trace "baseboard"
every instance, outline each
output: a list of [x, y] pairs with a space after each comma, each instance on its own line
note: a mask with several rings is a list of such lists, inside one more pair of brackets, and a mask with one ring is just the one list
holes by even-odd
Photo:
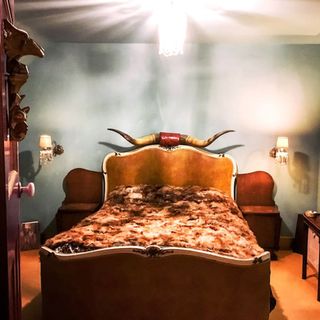
[[280, 236], [279, 246], [280, 250], [291, 250], [292, 248], [292, 246], [294, 238], [291, 236]]

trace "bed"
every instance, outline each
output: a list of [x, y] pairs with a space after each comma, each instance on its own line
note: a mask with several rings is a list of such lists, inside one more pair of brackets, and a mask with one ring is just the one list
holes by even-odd
[[[259, 247], [254, 236], [233, 200], [235, 190], [236, 164], [230, 156], [214, 154], [188, 146], [165, 148], [157, 145], [143, 147], [137, 150], [125, 153], [111, 153], [105, 157], [102, 167], [105, 177], [105, 203], [98, 212], [86, 218], [73, 228], [49, 239], [40, 251], [43, 319], [112, 319], [146, 319], [177, 320], [181, 319], [262, 320], [268, 319], [270, 310], [270, 254]], [[189, 232], [188, 242], [183, 238]], [[211, 237], [218, 234], [216, 242]]]

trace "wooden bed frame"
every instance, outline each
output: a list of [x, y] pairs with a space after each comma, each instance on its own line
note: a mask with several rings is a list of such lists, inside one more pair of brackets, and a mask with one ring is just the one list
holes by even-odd
[[[130, 320], [152, 319], [157, 320], [210, 320], [265, 320], [269, 318], [270, 284], [270, 253], [266, 252], [252, 259], [238, 259], [197, 250], [182, 248], [161, 248], [156, 246], [142, 247], [127, 246], [102, 249], [76, 254], [59, 254], [46, 247], [40, 249], [41, 267], [41, 278], [43, 313], [43, 320], [59, 319]], [[182, 146], [171, 149], [165, 149], [158, 146], [150, 146], [128, 153], [114, 153], [107, 155], [103, 162], [103, 170], [106, 181], [105, 196], [118, 185], [147, 184], [169, 184], [179, 186], [190, 185], [213, 186], [234, 197], [234, 186], [237, 169], [234, 160], [226, 155], [216, 155], [190, 147]]]

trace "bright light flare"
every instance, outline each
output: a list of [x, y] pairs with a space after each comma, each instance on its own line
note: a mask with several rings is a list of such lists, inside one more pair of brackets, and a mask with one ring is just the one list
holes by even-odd
[[183, 6], [183, 1], [178, 1], [168, 0], [160, 3], [157, 10], [158, 22], [159, 44], [159, 54], [162, 54], [166, 56], [170, 56], [174, 55], [183, 54], [183, 47], [186, 36], [187, 24], [187, 18], [185, 10]]

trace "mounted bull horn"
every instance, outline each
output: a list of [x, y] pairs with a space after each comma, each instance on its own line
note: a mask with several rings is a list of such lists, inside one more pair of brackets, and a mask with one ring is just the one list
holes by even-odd
[[131, 137], [131, 136], [119, 130], [111, 128], [108, 128], [108, 130], [113, 131], [119, 134], [125, 139], [132, 144], [136, 146], [143, 146], [148, 145], [155, 144], [159, 143], [160, 139], [158, 138], [160, 138], [159, 134], [150, 134], [136, 139]]
[[234, 132], [234, 130], [226, 130], [218, 133], [206, 140], [201, 140], [188, 135], [173, 133], [169, 133], [161, 132], [148, 135], [138, 138], [133, 138], [127, 134], [119, 130], [111, 128], [108, 128], [108, 130], [113, 131], [119, 134], [132, 144], [136, 146], [144, 146], [154, 144], [159, 144], [165, 147], [171, 147], [179, 145], [179, 144], [192, 146], [197, 147], [206, 147], [212, 143], [218, 138], [223, 135], [229, 132]]
[[206, 147], [212, 143], [221, 136], [225, 134], [230, 132], [234, 132], [234, 130], [226, 130], [221, 132], [220, 132], [211, 137], [206, 140], [201, 140], [193, 137], [189, 135], [181, 135], [180, 142], [180, 144], [190, 145], [196, 147]]

